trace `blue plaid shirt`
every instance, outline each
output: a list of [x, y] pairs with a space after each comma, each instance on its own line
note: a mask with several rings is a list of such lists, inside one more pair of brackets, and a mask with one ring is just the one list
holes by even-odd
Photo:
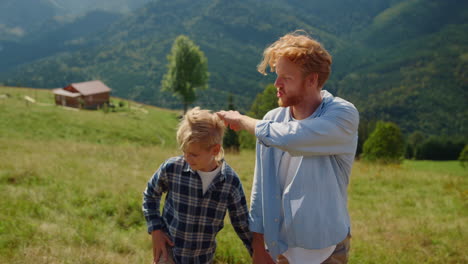
[[[216, 249], [216, 234], [223, 228], [225, 215], [228, 209], [232, 225], [240, 238], [251, 254], [251, 242], [252, 236], [248, 228], [248, 211], [245, 197], [241, 182], [234, 170], [223, 160], [221, 170], [203, 195], [202, 182], [198, 173], [192, 170], [182, 156], [171, 158], [165, 161], [151, 178], [144, 193], [143, 210], [147, 223], [149, 233], [161, 229], [171, 238], [175, 245], [172, 251], [175, 263], [211, 263]], [[160, 215], [160, 202], [162, 195], [167, 192], [162, 215]]]

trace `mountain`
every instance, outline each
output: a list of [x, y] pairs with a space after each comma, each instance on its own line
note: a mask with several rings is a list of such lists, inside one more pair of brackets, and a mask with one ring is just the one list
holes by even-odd
[[125, 13], [138, 8], [151, 1], [152, 0], [82, 0], [78, 1], [74, 0], [46, 0], [57, 8], [59, 11], [72, 14], [81, 14], [86, 13], [90, 11], [99, 10], [103, 11]]
[[102, 30], [122, 17], [121, 15], [104, 11], [92, 11], [69, 22], [65, 22], [55, 19], [44, 22], [41, 30], [30, 34], [20, 42], [16, 41], [4, 41], [0, 42], [1, 49], [0, 51], [3, 55], [0, 61], [0, 71], [5, 70], [18, 65], [56, 54], [63, 51], [71, 51], [82, 48], [81, 41], [89, 35]]
[[7, 41], [20, 41], [31, 33], [38, 32], [42, 32], [43, 24], [50, 24], [50, 20], [62, 21], [73, 20], [90, 12], [97, 10], [114, 13], [127, 13], [148, 3], [151, 0], [82, 0], [78, 1], [74, 0], [2, 0], [0, 3], [0, 40]]
[[14, 40], [22, 38], [28, 33], [29, 29], [34, 27], [34, 26], [43, 22], [56, 14], [54, 7], [45, 1], [29, 0], [4, 0], [0, 2], [0, 40]]
[[[13, 73], [8, 73], [6, 83], [11, 84], [19, 83], [23, 85], [44, 88], [62, 86], [67, 82], [89, 79], [102, 79], [112, 87], [116, 95], [167, 107], [177, 107], [181, 105], [168, 94], [158, 93], [160, 80], [166, 68], [166, 56], [176, 36], [180, 34], [186, 34], [196, 42], [207, 55], [211, 75], [210, 90], [202, 94], [200, 103], [207, 107], [214, 108], [223, 106], [229, 93], [236, 94], [235, 103], [242, 109], [248, 109], [255, 95], [264, 89], [265, 84], [273, 81], [273, 76], [265, 77], [256, 72], [256, 66], [261, 58], [261, 54], [266, 45], [285, 33], [301, 28], [311, 32], [333, 52], [345, 44], [336, 35], [326, 32], [330, 28], [336, 27], [336, 22], [326, 23], [317, 23], [323, 19], [318, 14], [332, 14], [337, 1], [332, 1], [328, 8], [322, 7], [315, 17], [310, 15], [306, 9], [296, 14], [298, 2], [292, 2], [276, 0], [267, 5], [263, 1], [251, 0], [236, 2], [221, 0], [204, 0], [196, 1], [178, 0], [176, 1], [154, 1], [114, 24], [109, 29], [83, 41], [84, 48], [75, 52], [67, 52], [55, 57], [46, 58], [21, 68]], [[370, 21], [357, 19], [356, 24], [363, 26]], [[357, 12], [352, 2], [348, 1], [346, 6]], [[346, 17], [346, 8], [341, 8], [342, 16]], [[381, 7], [380, 11], [385, 10], [386, 4]], [[28, 76], [26, 80], [20, 76]], [[390, 1], [380, 1], [385, 4]], [[312, 10], [311, 5], [307, 9]]]
[[9, 62], [10, 70], [0, 73], [0, 82], [6, 84], [48, 88], [64, 86], [68, 83], [92, 79], [100, 79], [113, 88], [114, 95], [160, 106], [174, 108], [180, 107], [180, 102], [169, 94], [159, 91], [161, 78], [166, 70], [166, 57], [175, 38], [180, 34], [186, 34], [199, 45], [208, 58], [210, 76], [210, 89], [200, 93], [197, 104], [214, 109], [226, 107], [228, 94], [234, 94], [234, 104], [243, 111], [248, 110], [255, 96], [274, 80], [274, 75], [263, 76], [256, 72], [256, 66], [260, 60], [263, 49], [282, 35], [299, 28], [304, 29], [322, 42], [334, 57], [333, 74], [325, 88], [355, 103], [361, 113], [363, 120], [384, 120], [397, 122], [406, 134], [418, 130], [429, 134], [466, 135], [468, 115], [466, 106], [467, 98], [466, 60], [467, 56], [467, 3], [453, 0], [412, 0], [408, 1], [388, 0], [335, 0], [325, 1], [272, 0], [267, 3], [260, 0], [229, 1], [225, 0], [202, 0], [196, 1], [180, 0], [170, 1], [156, 0], [94, 33], [66, 41], [69, 45], [53, 56], [44, 56], [37, 60], [14, 68], [15, 62]]
[[468, 2], [461, 2], [454, 0], [439, 1], [431, 0], [416, 0], [401, 3], [387, 10], [376, 17], [368, 29], [361, 34], [363, 40], [360, 45], [337, 53], [337, 67], [343, 68], [350, 67], [349, 71], [341, 71], [335, 85], [338, 94], [342, 95], [358, 105], [361, 112], [361, 117], [367, 120], [385, 120], [392, 121], [402, 126], [404, 132], [421, 131], [428, 133], [443, 135], [468, 135], [468, 77], [466, 73], [468, 66], [468, 27]]

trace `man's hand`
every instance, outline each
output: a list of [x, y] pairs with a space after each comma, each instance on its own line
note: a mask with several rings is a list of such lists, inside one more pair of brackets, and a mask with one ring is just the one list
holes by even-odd
[[253, 253], [252, 260], [254, 264], [275, 264], [274, 260], [272, 258], [268, 252], [266, 251], [264, 242], [264, 238], [263, 234], [253, 232], [253, 239], [252, 243]]
[[150, 234], [152, 235], [153, 253], [153, 264], [157, 264], [162, 255], [162, 257], [165, 261], [169, 262], [169, 259], [167, 249], [167, 245], [172, 246], [174, 246], [174, 244], [166, 234], [161, 230], [155, 230]]
[[229, 127], [235, 131], [245, 130], [250, 133], [253, 134], [255, 133], [255, 127], [258, 120], [249, 117], [241, 114], [237, 111], [233, 111], [231, 110], [229, 111], [220, 111], [216, 113], [220, 119], [221, 118], [224, 121], [225, 125]]

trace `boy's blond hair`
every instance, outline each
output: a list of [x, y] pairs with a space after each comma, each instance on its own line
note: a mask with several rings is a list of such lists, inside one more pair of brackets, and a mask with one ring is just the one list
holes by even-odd
[[221, 145], [219, 154], [215, 157], [218, 162], [224, 158], [224, 151], [222, 147], [225, 128], [223, 121], [215, 114], [208, 110], [204, 110], [199, 107], [195, 107], [187, 112], [179, 124], [177, 135], [177, 141], [181, 150], [185, 150], [190, 143], [200, 143], [205, 145], [207, 150], [217, 144]]
[[301, 67], [305, 75], [312, 73], [318, 73], [318, 86], [323, 87], [331, 72], [332, 57], [322, 46], [320, 43], [313, 39], [300, 29], [296, 31], [285, 35], [265, 49], [261, 63], [257, 67], [258, 71], [266, 76], [266, 69], [268, 65], [273, 73], [275, 70], [276, 64], [280, 57], [284, 56]]

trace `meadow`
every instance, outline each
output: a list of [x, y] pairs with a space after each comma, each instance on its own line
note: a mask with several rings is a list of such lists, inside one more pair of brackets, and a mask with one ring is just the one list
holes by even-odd
[[[116, 98], [111, 100], [125, 102], [125, 106], [113, 112], [75, 110], [54, 106], [50, 91], [0, 87], [0, 263], [23, 264], [87, 263], [91, 264], [118, 263], [151, 263], [151, 242], [141, 210], [142, 193], [150, 176], [166, 158], [180, 154], [176, 147], [174, 134], [179, 112], [142, 105]], [[406, 161], [400, 165], [376, 165], [357, 161], [354, 165], [349, 188], [349, 205], [352, 222], [352, 235], [350, 263], [468, 263], [468, 254], [465, 248], [468, 238], [468, 168], [462, 168], [458, 162]], [[216, 263], [250, 263], [250, 257], [226, 219], [226, 225], [219, 235]], [[240, 176], [248, 197], [250, 193], [254, 163], [254, 150], [243, 150], [239, 153], [227, 153], [226, 159]], [[35, 99], [36, 103], [24, 101], [25, 94]]]

